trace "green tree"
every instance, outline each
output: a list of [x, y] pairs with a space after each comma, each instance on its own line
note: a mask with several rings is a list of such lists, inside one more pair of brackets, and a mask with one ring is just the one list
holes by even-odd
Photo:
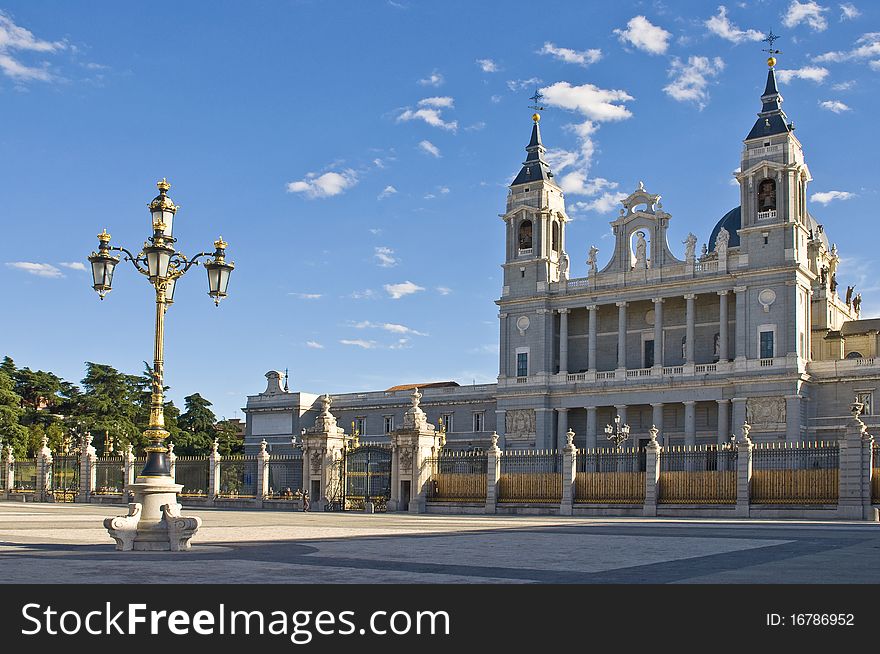
[[210, 408], [213, 404], [204, 398], [198, 392], [184, 398], [185, 405], [184, 412], [180, 414], [176, 422], [179, 429], [178, 435], [175, 441], [175, 452], [185, 455], [196, 455], [207, 454], [210, 450], [215, 434], [214, 426], [216, 422], [216, 416]]
[[121, 373], [109, 365], [86, 362], [87, 370], [82, 382], [83, 392], [80, 398], [78, 414], [84, 425], [93, 435], [93, 444], [99, 452], [103, 452], [105, 432], [111, 433], [116, 443], [130, 442], [137, 448], [142, 448], [145, 444], [145, 440], [137, 424], [140, 407], [137, 377]]
[[26, 458], [29, 435], [29, 431], [19, 423], [23, 412], [21, 404], [21, 397], [15, 392], [13, 381], [6, 372], [0, 369], [0, 436], [4, 441], [4, 445], [11, 445], [16, 458]]
[[214, 427], [216, 435], [219, 441], [218, 446], [219, 453], [223, 456], [240, 455], [244, 453], [244, 438], [239, 432], [239, 427], [237, 422], [224, 419], [217, 422]]
[[0, 371], [1, 371], [8, 375], [10, 379], [14, 380], [14, 376], [16, 371], [16, 367], [12, 358], [8, 356], [4, 356], [3, 360], [0, 363]]

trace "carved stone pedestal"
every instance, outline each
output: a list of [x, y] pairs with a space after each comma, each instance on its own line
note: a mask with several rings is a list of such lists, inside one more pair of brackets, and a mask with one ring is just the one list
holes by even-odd
[[116, 550], [121, 551], [184, 551], [190, 549], [190, 540], [202, 524], [199, 517], [184, 517], [180, 515], [181, 506], [177, 501], [177, 495], [183, 486], [174, 483], [170, 477], [149, 478], [139, 477], [130, 488], [134, 495], [134, 502], [130, 503], [128, 515], [104, 519], [104, 525], [116, 542]]

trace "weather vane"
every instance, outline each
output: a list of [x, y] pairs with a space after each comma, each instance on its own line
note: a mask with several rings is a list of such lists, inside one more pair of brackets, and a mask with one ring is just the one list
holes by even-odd
[[780, 38], [778, 35], [774, 35], [771, 28], [767, 37], [761, 40], [769, 44], [769, 48], [762, 50], [772, 55], [777, 54], [781, 54], [781, 50], [774, 49], [774, 42]]
[[534, 95], [529, 98], [534, 103], [528, 107], [538, 111], [543, 111], [545, 107], [541, 106], [541, 102], [544, 97], [537, 88]]

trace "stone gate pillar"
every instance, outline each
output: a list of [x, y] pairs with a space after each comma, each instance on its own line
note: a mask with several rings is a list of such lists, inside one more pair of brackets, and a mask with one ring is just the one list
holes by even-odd
[[739, 517], [750, 517], [750, 482], [752, 475], [752, 458], [753, 444], [749, 436], [751, 426], [745, 421], [742, 426], [742, 437], [737, 443], [736, 500], [735, 515]]
[[566, 443], [562, 449], [562, 497], [560, 507], [560, 515], [573, 515], [573, 504], [575, 492], [576, 466], [576, 459], [577, 451], [574, 445], [575, 432], [569, 428], [566, 433]]
[[321, 413], [316, 417], [314, 426], [306, 429], [303, 435], [303, 490], [309, 492], [311, 508], [322, 512], [328, 499], [328, 495], [334, 484], [344, 482], [339, 476], [338, 463], [342, 456], [347, 440], [344, 429], [338, 426], [336, 418], [330, 413], [331, 397], [325, 393], [321, 398], [322, 408]]
[[256, 504], [262, 507], [262, 501], [268, 498], [269, 494], [269, 466], [270, 456], [267, 450], [267, 441], [262, 439], [260, 445], [260, 450], [257, 456], [257, 491]]
[[96, 450], [92, 443], [92, 435], [88, 432], [82, 437], [80, 451], [80, 459], [79, 463], [80, 467], [79, 492], [76, 498], [77, 502], [89, 502], [92, 494], [94, 493], [96, 486]]
[[220, 491], [220, 469], [222, 456], [219, 453], [219, 442], [216, 437], [212, 444], [212, 448], [209, 457], [209, 486], [207, 494], [207, 503], [212, 506], [215, 500], [219, 495]]
[[130, 486], [134, 483], [135, 476], [135, 472], [134, 468], [135, 464], [135, 458], [133, 452], [133, 447], [130, 443], [126, 445], [123, 457], [124, 473], [124, 485], [123, 492], [127, 501]]
[[53, 457], [51, 451], [48, 447], [48, 437], [44, 435], [41, 443], [42, 447], [37, 454], [36, 467], [37, 465], [37, 477], [35, 494], [35, 498], [42, 502], [47, 502], [51, 500], [52, 496], [52, 469]]
[[2, 450], [3, 458], [2, 467], [0, 470], [4, 476], [4, 487], [7, 499], [14, 485], [14, 466], [15, 458], [13, 454], [12, 446], [8, 445]]
[[852, 417], [848, 422], [843, 440], [839, 443], [839, 496], [837, 513], [840, 518], [855, 520], [877, 520], [877, 509], [872, 507], [871, 486], [873, 437], [867, 433], [866, 427], [860, 416], [864, 406], [858, 402], [853, 402], [851, 406]]
[[645, 496], [643, 508], [643, 515], [648, 516], [657, 516], [657, 505], [659, 498], [659, 490], [661, 448], [657, 440], [659, 431], [654, 424], [652, 427], [649, 431], [650, 439], [646, 446], [646, 465], [645, 488]]
[[416, 513], [424, 513], [426, 509], [427, 489], [432, 473], [429, 459], [437, 455], [440, 449], [440, 434], [428, 420], [426, 415], [419, 405], [422, 394], [415, 388], [411, 397], [411, 406], [404, 415], [403, 427], [392, 432], [391, 436], [393, 451], [392, 469], [396, 469], [396, 483], [392, 483], [391, 498], [388, 503], [387, 511], [396, 511], [405, 510]]

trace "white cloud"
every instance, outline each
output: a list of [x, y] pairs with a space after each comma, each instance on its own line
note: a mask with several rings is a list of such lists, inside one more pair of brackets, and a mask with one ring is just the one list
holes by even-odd
[[456, 132], [458, 125], [457, 121], [445, 121], [442, 116], [442, 109], [423, 107], [415, 110], [407, 108], [396, 118], [398, 122], [402, 121], [421, 120], [429, 125]]
[[856, 82], [854, 80], [846, 81], [834, 84], [830, 89], [837, 91], [846, 91], [850, 90], [856, 86]]
[[306, 342], [306, 346], [313, 349], [324, 349], [324, 345], [323, 345], [318, 342], [311, 340], [307, 341]]
[[490, 73], [498, 72], [499, 68], [497, 64], [492, 60], [490, 59], [480, 59], [475, 60], [483, 72]]
[[590, 49], [583, 51], [577, 51], [569, 48], [559, 47], [550, 42], [545, 42], [541, 50], [538, 51], [539, 54], [548, 54], [560, 61], [586, 66], [598, 62], [602, 57], [602, 53], [600, 49]]
[[668, 48], [668, 43], [671, 33], [660, 27], [652, 24], [645, 16], [639, 15], [632, 18], [627, 24], [627, 30], [615, 29], [614, 32], [622, 43], [631, 45], [650, 54], [664, 54]]
[[353, 326], [358, 329], [381, 329], [388, 332], [401, 335], [429, 336], [428, 334], [421, 332], [401, 324], [395, 323], [374, 323], [370, 321], [363, 321], [353, 324]]
[[365, 349], [374, 349], [377, 345], [375, 341], [369, 341], [361, 339], [341, 339], [339, 342], [344, 345], [356, 346]]
[[85, 265], [81, 262], [62, 262], [58, 265], [73, 270], [82, 271], [86, 271], [87, 269]]
[[410, 347], [408, 338], [400, 338], [397, 343], [389, 346], [389, 349], [395, 350], [400, 349], [409, 349]]
[[483, 121], [478, 121], [464, 128], [467, 131], [478, 131], [483, 129], [486, 127], [486, 123]]
[[54, 266], [47, 263], [25, 262], [8, 262], [5, 266], [20, 270], [36, 276], [50, 278], [60, 278], [64, 276], [61, 270]]
[[579, 153], [560, 149], [548, 149], [545, 154], [545, 159], [550, 166], [557, 174], [562, 172], [564, 169], [577, 163], [579, 158]]
[[804, 22], [815, 31], [823, 31], [828, 27], [827, 21], [823, 15], [827, 8], [823, 7], [813, 0], [802, 3], [797, 0], [792, 0], [786, 13], [783, 18], [783, 24], [787, 27], [792, 28]]
[[502, 98], [502, 96], [495, 94], [497, 95], [493, 95], [490, 97], [490, 101], [496, 104], [501, 102]]
[[600, 196], [593, 200], [586, 202], [577, 202], [573, 205], [576, 210], [583, 211], [594, 211], [601, 214], [606, 214], [612, 212], [619, 206], [621, 201], [629, 195], [622, 192], [605, 192]]
[[799, 69], [780, 69], [776, 70], [776, 76], [780, 83], [787, 83], [796, 78], [809, 80], [818, 83], [822, 83], [830, 73], [827, 68], [816, 66], [805, 66]]
[[441, 155], [438, 147], [431, 142], [427, 140], [422, 140], [418, 145], [422, 151], [435, 157], [440, 159]]
[[857, 8], [851, 3], [845, 3], [840, 5], [841, 13], [840, 21], [847, 20], [851, 20], [857, 18], [861, 15], [861, 11]]
[[869, 66], [872, 70], [876, 71], [880, 71], [880, 60], [869, 61]]
[[718, 76], [725, 66], [723, 60], [719, 57], [711, 58], [691, 55], [685, 63], [675, 56], [672, 60], [668, 75], [674, 79], [663, 89], [670, 97], [680, 102], [694, 102], [702, 109], [709, 100], [709, 95], [707, 89], [710, 79]]
[[734, 43], [740, 43], [744, 41], [761, 41], [764, 37], [760, 31], [752, 29], [743, 30], [731, 23], [727, 15], [727, 8], [723, 5], [718, 7], [718, 14], [705, 21], [705, 24], [709, 31], [718, 36]]
[[819, 104], [822, 108], [837, 114], [852, 110], [849, 106], [842, 102], [838, 100], [829, 100], [827, 101], [820, 101]]
[[424, 287], [419, 286], [416, 284], [406, 280], [405, 282], [396, 284], [388, 284], [384, 285], [384, 289], [392, 299], [399, 299], [407, 295], [413, 294], [420, 291], [425, 291]]
[[510, 91], [518, 91], [532, 88], [542, 83], [541, 79], [534, 77], [528, 79], [508, 80], [506, 83]]
[[288, 183], [287, 191], [293, 193], [305, 193], [310, 199], [331, 197], [342, 193], [356, 184], [358, 180], [356, 172], [350, 168], [340, 172], [329, 172], [319, 175], [315, 173], [308, 173], [303, 180]]
[[[880, 56], [880, 32], [870, 32], [862, 35], [856, 42], [856, 47], [849, 51], [834, 51], [828, 52], [815, 58], [814, 61], [819, 62], [839, 62], [852, 60], [861, 61], [869, 59], [873, 59]], [[872, 69], [875, 62], [871, 62]]]
[[439, 294], [444, 296], [448, 295], [452, 293], [452, 289], [448, 287], [442, 286], [438, 286], [436, 289]]
[[353, 299], [371, 299], [375, 298], [376, 294], [372, 289], [365, 289], [361, 291], [356, 291], [352, 293], [349, 297]]
[[454, 105], [454, 99], [449, 96], [434, 96], [432, 97], [424, 98], [418, 102], [418, 106], [422, 107], [427, 106], [439, 108], [452, 108]]
[[292, 295], [300, 299], [312, 300], [316, 299], [320, 299], [324, 295], [316, 293], [302, 293], [296, 292], [294, 293], [289, 293], [289, 295]]
[[833, 190], [831, 191], [814, 193], [810, 197], [810, 201], [818, 203], [827, 206], [830, 202], [838, 200], [844, 201], [854, 198], [855, 194], [851, 192]]
[[427, 86], [440, 87], [444, 82], [444, 76], [435, 70], [427, 77], [418, 80], [419, 85]]
[[396, 188], [391, 185], [387, 185], [383, 190], [376, 198], [380, 200], [390, 196], [398, 192]]
[[17, 25], [7, 14], [0, 10], [0, 70], [7, 76], [21, 82], [30, 80], [49, 81], [54, 79], [47, 62], [43, 62], [37, 67], [25, 64], [10, 53], [16, 51], [43, 53], [53, 53], [66, 48], [66, 43], [60, 41], [52, 42], [38, 39], [28, 30]]
[[392, 267], [398, 264], [399, 262], [394, 256], [394, 250], [390, 248], [382, 246], [382, 247], [374, 247], [374, 258], [377, 259], [379, 267]]
[[446, 194], [450, 193], [450, 188], [445, 186], [441, 186], [437, 188], [441, 194]]

